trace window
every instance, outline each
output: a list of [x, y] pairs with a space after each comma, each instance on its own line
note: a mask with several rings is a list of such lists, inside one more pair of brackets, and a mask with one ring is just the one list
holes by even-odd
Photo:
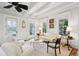
[[35, 25], [32, 23], [30, 23], [30, 35], [34, 35], [35, 33]]
[[17, 30], [16, 20], [14, 19], [7, 19], [7, 33], [13, 36], [16, 36]]
[[68, 24], [68, 20], [66, 19], [63, 19], [59, 20], [59, 34], [62, 35], [67, 35], [66, 29], [67, 29]]
[[43, 24], [43, 32], [46, 33], [47, 31], [47, 26], [45, 22]]

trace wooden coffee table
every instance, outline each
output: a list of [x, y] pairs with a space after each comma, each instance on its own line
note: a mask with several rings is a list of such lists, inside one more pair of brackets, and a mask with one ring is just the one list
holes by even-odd
[[77, 52], [78, 54], [78, 49], [74, 48], [73, 47], [69, 55], [70, 56], [77, 56], [78, 55]]

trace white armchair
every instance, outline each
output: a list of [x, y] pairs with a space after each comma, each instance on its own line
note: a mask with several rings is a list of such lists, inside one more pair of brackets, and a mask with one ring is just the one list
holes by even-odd
[[6, 55], [2, 48], [0, 46], [0, 56], [6, 56]]
[[78, 40], [73, 39], [72, 41], [71, 39], [70, 45], [74, 48], [79, 49], [78, 46]]

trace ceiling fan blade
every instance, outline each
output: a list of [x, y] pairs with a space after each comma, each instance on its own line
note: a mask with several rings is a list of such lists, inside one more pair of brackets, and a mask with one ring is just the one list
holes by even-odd
[[7, 5], [9, 6], [4, 6], [4, 8], [10, 8], [14, 5]]
[[15, 8], [18, 12], [22, 12], [22, 11], [19, 7], [15, 7]]
[[11, 2], [11, 4], [16, 5], [18, 5], [19, 2]]
[[18, 4], [19, 7], [23, 9], [28, 10], [28, 6], [26, 5]]

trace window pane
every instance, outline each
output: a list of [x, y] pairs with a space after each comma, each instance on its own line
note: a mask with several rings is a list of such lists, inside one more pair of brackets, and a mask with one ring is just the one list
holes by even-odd
[[47, 27], [46, 23], [43, 23], [43, 32], [46, 33], [47, 31]]
[[63, 20], [59, 20], [59, 34], [63, 35], [67, 35], [66, 29], [68, 25], [68, 20], [66, 19], [61, 19]]
[[10, 34], [14, 36], [16, 36], [16, 21], [14, 20], [7, 20], [7, 26], [8, 34]]
[[30, 35], [34, 35], [35, 33], [35, 26], [32, 22], [30, 25]]

